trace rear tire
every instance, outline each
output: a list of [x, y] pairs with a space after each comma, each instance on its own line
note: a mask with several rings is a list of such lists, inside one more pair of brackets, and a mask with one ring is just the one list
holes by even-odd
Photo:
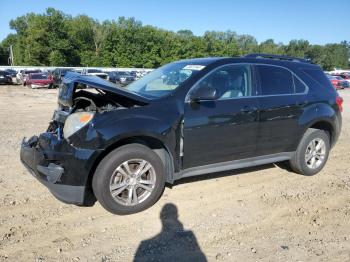
[[160, 197], [164, 191], [165, 183], [165, 168], [159, 156], [149, 148], [140, 144], [128, 144], [120, 147], [114, 150], [104, 157], [98, 166], [93, 177], [92, 185], [95, 196], [103, 207], [113, 214], [124, 215], [140, 212], [152, 206]]
[[307, 176], [311, 176], [316, 174], [322, 170], [327, 161], [329, 155], [330, 147], [330, 140], [329, 136], [325, 131], [317, 129], [309, 128], [305, 133], [302, 139], [299, 144], [297, 149], [292, 158], [289, 162], [290, 168], [295, 172]]

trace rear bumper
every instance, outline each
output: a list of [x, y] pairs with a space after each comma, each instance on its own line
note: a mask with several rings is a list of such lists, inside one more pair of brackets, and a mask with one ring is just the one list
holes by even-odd
[[337, 142], [341, 133], [342, 125], [342, 116], [340, 112], [338, 112], [335, 118], [334, 125], [334, 134], [332, 138], [331, 145], [332, 148]]
[[48, 88], [53, 84], [30, 84], [30, 87], [33, 89], [44, 88]]
[[[71, 148], [69, 150], [63, 142], [57, 147], [57, 141], [51, 140], [50, 143], [45, 145], [45, 135], [50, 137], [50, 133], [45, 133], [38, 137], [33, 137], [28, 140], [23, 139], [21, 146], [20, 155], [21, 161], [28, 171], [38, 180], [59, 200], [65, 203], [73, 204], [83, 206], [91, 206], [96, 200], [91, 189], [87, 186], [88, 178], [88, 171], [81, 160], [73, 158], [80, 153]], [[60, 147], [61, 151], [51, 151], [55, 149]], [[75, 172], [78, 168], [81, 172]], [[51, 143], [54, 142], [55, 146]]]

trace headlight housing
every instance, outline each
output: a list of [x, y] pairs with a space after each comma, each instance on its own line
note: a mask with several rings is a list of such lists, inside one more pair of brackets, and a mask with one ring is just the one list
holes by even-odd
[[64, 137], [67, 138], [69, 137], [82, 128], [86, 125], [93, 119], [94, 115], [94, 113], [90, 112], [78, 112], [70, 115], [67, 118], [64, 125], [63, 132]]

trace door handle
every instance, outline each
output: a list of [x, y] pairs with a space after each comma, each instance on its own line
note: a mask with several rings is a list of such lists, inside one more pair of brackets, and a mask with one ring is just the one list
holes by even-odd
[[259, 109], [256, 107], [244, 106], [241, 110], [242, 113], [252, 113], [257, 111]]

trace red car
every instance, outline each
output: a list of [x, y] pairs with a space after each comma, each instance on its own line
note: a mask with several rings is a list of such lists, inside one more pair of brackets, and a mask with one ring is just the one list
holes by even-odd
[[341, 74], [333, 74], [333, 76], [337, 76], [342, 78], [342, 79], [346, 81], [350, 84], [350, 73], [343, 73]]
[[38, 88], [52, 88], [53, 86], [53, 80], [51, 76], [46, 73], [30, 73], [32, 74], [28, 74], [24, 82], [24, 86], [27, 86], [33, 89]]
[[338, 89], [343, 89], [348, 85], [347, 81], [346, 81], [342, 78], [338, 76], [328, 75], [328, 77], [335, 89], [340, 90]]

